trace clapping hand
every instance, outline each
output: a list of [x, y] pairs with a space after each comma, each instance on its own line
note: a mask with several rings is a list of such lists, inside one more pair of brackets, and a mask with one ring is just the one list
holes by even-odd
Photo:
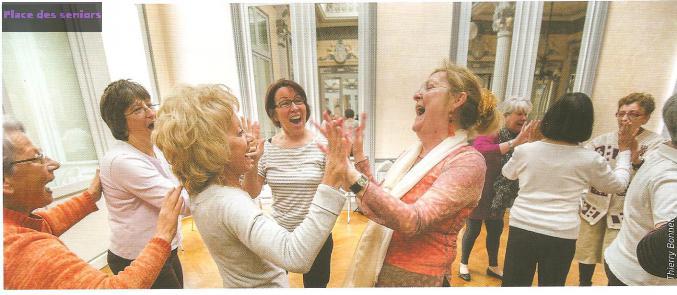
[[[249, 146], [246, 156], [252, 159], [254, 163], [258, 163], [258, 161], [263, 154], [264, 146], [264, 141], [261, 137], [260, 130], [260, 126], [258, 122], [252, 122], [248, 119], [244, 118], [241, 118], [242, 125], [247, 137], [247, 141]], [[253, 168], [254, 168], [258, 165], [254, 165]]]
[[349, 157], [351, 146], [351, 141], [347, 135], [343, 130], [343, 118], [332, 119], [326, 111], [323, 115], [324, 121], [321, 127], [316, 122], [312, 122], [328, 140], [328, 146], [318, 143], [319, 149], [327, 155], [327, 160], [325, 168], [325, 174], [322, 183], [336, 188], [344, 184], [346, 173], [350, 166], [348, 157]]
[[619, 127], [618, 138], [618, 143], [620, 151], [631, 150], [633, 154], [637, 154], [638, 150], [638, 143], [636, 139], [639, 129], [633, 130], [631, 123], [624, 123]]

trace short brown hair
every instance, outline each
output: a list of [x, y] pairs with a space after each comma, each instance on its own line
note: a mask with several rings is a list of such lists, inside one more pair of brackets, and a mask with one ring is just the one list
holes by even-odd
[[275, 102], [275, 95], [277, 91], [281, 88], [286, 87], [290, 87], [299, 95], [304, 99], [304, 104], [306, 108], [306, 116], [305, 121], [307, 122], [310, 117], [311, 111], [305, 91], [299, 84], [291, 80], [284, 79], [280, 79], [270, 85], [269, 85], [265, 98], [265, 106], [266, 112], [268, 116], [276, 127], [280, 128], [280, 123], [274, 119], [276, 105]]
[[655, 109], [655, 105], [654, 98], [651, 94], [647, 93], [634, 92], [636, 93], [631, 93], [626, 96], [622, 98], [618, 101], [618, 109], [624, 105], [628, 105], [636, 102], [646, 113], [646, 115], [650, 115]]
[[141, 85], [128, 79], [122, 79], [110, 83], [105, 89], [100, 101], [100, 109], [101, 117], [110, 129], [114, 137], [119, 140], [128, 141], [128, 130], [126, 121], [125, 112], [135, 101], [151, 99], [148, 91]]

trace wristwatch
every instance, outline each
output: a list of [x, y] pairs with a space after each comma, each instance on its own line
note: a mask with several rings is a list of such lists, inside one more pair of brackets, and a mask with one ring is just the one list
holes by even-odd
[[369, 180], [368, 179], [364, 174], [360, 174], [360, 177], [348, 188], [355, 194], [357, 194], [361, 192], [367, 185]]
[[509, 150], [513, 150], [514, 146], [513, 144], [514, 140], [514, 139], [507, 141], [509, 148]]

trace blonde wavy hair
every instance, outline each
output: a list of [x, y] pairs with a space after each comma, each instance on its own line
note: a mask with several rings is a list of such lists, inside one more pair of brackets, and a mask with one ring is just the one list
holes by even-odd
[[466, 129], [471, 138], [476, 134], [484, 135], [493, 133], [497, 130], [501, 123], [501, 116], [497, 116], [496, 98], [490, 91], [481, 89], [480, 79], [466, 68], [455, 65], [445, 60], [441, 67], [434, 70], [431, 74], [439, 72], [446, 72], [448, 81], [451, 87], [450, 92], [454, 93], [465, 92], [467, 95], [467, 100], [460, 108], [460, 124], [461, 128]]
[[238, 100], [225, 85], [215, 84], [206, 84], [194, 86], [181, 86], [175, 89], [173, 93], [165, 98], [158, 112], [152, 139], [157, 146], [164, 154], [174, 173], [187, 190], [191, 196], [201, 192], [221, 175], [230, 159], [230, 154], [227, 131], [231, 128], [233, 118], [239, 108]]

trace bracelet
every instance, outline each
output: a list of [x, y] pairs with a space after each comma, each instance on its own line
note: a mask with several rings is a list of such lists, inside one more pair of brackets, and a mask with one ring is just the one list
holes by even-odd
[[509, 150], [512, 150], [514, 148], [513, 141], [514, 143], [514, 139], [507, 141], [509, 148]]
[[358, 164], [368, 160], [368, 157], [365, 157], [365, 158], [359, 161], [354, 163], [355, 166], [358, 165]]

